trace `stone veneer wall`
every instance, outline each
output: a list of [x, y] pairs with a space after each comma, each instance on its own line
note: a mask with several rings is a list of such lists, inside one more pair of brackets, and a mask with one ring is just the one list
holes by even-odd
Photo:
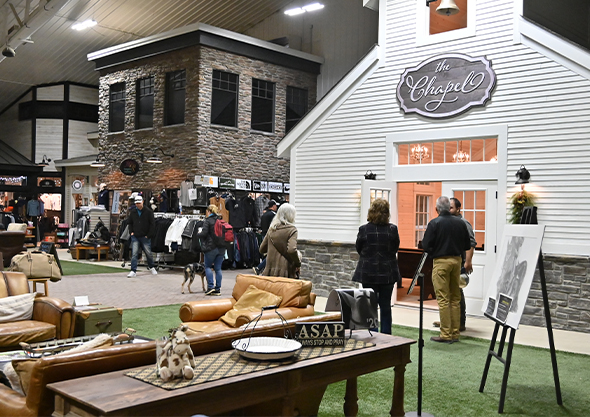
[[[551, 316], [552, 328], [559, 329], [590, 333], [590, 257], [574, 257], [550, 255], [544, 257], [544, 266]], [[313, 291], [318, 295], [326, 297], [333, 288], [352, 288], [357, 286], [351, 280], [359, 257], [354, 244], [348, 243], [308, 240], [298, 240], [298, 247], [303, 255], [301, 271], [301, 278], [312, 281], [313, 285]], [[545, 326], [545, 321], [539, 271], [537, 268], [521, 321], [522, 325]]]
[[[315, 104], [317, 86], [316, 75], [279, 66], [202, 46], [195, 46], [118, 66], [101, 72], [99, 92], [99, 148], [110, 160], [104, 168], [99, 169], [100, 182], [106, 182], [109, 189], [141, 188], [146, 189], [177, 188], [188, 175], [210, 175], [227, 177], [289, 182], [289, 160], [276, 157], [276, 145], [284, 136], [287, 85], [307, 89], [309, 109]], [[213, 68], [239, 74], [238, 128], [210, 125], [210, 103], [212, 92], [212, 74]], [[250, 131], [251, 85], [253, 77], [276, 83], [275, 114], [275, 133]], [[166, 72], [186, 69], [185, 123], [181, 125], [163, 126]], [[135, 130], [135, 118], [136, 80], [154, 75], [154, 128]], [[126, 82], [125, 132], [108, 133], [109, 86], [120, 82]], [[155, 148], [162, 148], [165, 153], [174, 154], [174, 159], [158, 154], [165, 162], [159, 165], [142, 163], [139, 174], [133, 176], [123, 175], [118, 169], [121, 161], [128, 158], [139, 160], [138, 152], [143, 153], [145, 158], [150, 157]]]

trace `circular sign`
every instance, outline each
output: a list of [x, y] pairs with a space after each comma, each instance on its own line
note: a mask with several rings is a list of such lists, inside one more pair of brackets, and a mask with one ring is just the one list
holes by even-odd
[[139, 172], [140, 166], [139, 168], [139, 164], [136, 160], [132, 159], [127, 159], [123, 161], [122, 161], [120, 165], [120, 170], [123, 174], [131, 176], [135, 175]]
[[78, 180], [74, 180], [72, 184], [72, 188], [76, 191], [77, 191], [81, 190], [83, 186], [82, 181]]

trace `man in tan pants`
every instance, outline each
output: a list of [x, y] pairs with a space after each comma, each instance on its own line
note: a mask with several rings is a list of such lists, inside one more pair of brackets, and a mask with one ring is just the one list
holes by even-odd
[[471, 249], [469, 234], [465, 223], [459, 218], [450, 214], [450, 201], [448, 197], [442, 196], [437, 199], [436, 206], [438, 217], [430, 221], [422, 241], [422, 246], [433, 260], [432, 280], [439, 308], [440, 322], [440, 336], [431, 338], [432, 341], [443, 343], [453, 343], [459, 340], [460, 330], [460, 302], [461, 296], [459, 284], [462, 258], [461, 257], [462, 252]]

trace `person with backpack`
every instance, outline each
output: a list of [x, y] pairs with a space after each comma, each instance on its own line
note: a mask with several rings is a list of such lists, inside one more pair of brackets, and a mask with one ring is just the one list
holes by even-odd
[[270, 276], [292, 278], [298, 278], [301, 262], [300, 252], [297, 249], [297, 239], [298, 233], [294, 223], [295, 222], [296, 210], [293, 205], [286, 203], [280, 206], [270, 225], [269, 229], [260, 247], [260, 254], [267, 254], [267, 263], [263, 273], [264, 276]]
[[[222, 222], [221, 218], [217, 215], [218, 207], [214, 205], [209, 205], [206, 210], [206, 218], [203, 223], [203, 226], [197, 234], [201, 242], [201, 249], [204, 254], [204, 263], [207, 282], [207, 289], [205, 294], [208, 296], [217, 296], [221, 295], [220, 288], [221, 290], [222, 276], [221, 266], [225, 256], [226, 248], [224, 242], [220, 241], [219, 236], [216, 236], [216, 224], [218, 220]], [[215, 271], [215, 281], [214, 283], [213, 270]]]

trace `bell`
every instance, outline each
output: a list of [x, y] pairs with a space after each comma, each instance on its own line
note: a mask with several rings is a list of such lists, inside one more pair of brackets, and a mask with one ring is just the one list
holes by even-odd
[[457, 14], [460, 10], [458, 6], [456, 5], [454, 0], [441, 0], [441, 4], [437, 7], [436, 11], [438, 14], [450, 16], [451, 15]]

